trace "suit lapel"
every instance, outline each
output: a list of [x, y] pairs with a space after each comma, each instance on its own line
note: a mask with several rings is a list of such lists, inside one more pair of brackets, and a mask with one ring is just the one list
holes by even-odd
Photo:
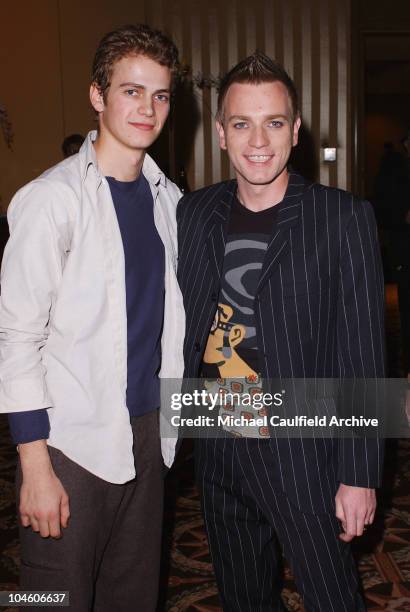
[[230, 213], [232, 200], [236, 191], [236, 181], [230, 181], [225, 189], [217, 201], [213, 210], [210, 220], [211, 228], [207, 238], [207, 245], [208, 255], [214, 277], [217, 282], [220, 282], [222, 272], [225, 249], [228, 222]]
[[289, 176], [289, 182], [285, 196], [280, 206], [274, 231], [270, 240], [265, 256], [257, 289], [258, 294], [288, 249], [291, 229], [300, 222], [302, 196], [310, 186], [301, 176], [291, 173]]

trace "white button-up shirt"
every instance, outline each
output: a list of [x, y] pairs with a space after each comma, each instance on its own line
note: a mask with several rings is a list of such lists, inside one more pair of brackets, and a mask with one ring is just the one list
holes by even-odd
[[[121, 236], [108, 183], [99, 171], [93, 144], [97, 133], [91, 131], [78, 154], [63, 161], [20, 189], [12, 200], [8, 212], [10, 235], [4, 254], [1, 275], [0, 320], [0, 410], [5, 413], [47, 408], [50, 422], [49, 444], [92, 473], [110, 482], [123, 483], [134, 477], [133, 440], [126, 400], [127, 370], [127, 325], [124, 254]], [[142, 171], [150, 185], [154, 203], [154, 221], [165, 248], [165, 297], [160, 378], [179, 379], [183, 374], [183, 344], [185, 324], [182, 296], [176, 279], [177, 249], [175, 210], [181, 192], [169, 181], [150, 157], [146, 154]], [[164, 462], [171, 466], [174, 456], [176, 439], [162, 439]]]

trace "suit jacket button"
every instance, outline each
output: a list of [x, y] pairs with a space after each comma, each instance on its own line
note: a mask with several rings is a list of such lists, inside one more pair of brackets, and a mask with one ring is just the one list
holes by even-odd
[[195, 351], [199, 352], [200, 350], [200, 345], [197, 341], [197, 343], [195, 343], [194, 347]]
[[211, 296], [211, 300], [212, 302], [216, 302], [217, 300], [217, 295], [216, 293], [212, 293]]

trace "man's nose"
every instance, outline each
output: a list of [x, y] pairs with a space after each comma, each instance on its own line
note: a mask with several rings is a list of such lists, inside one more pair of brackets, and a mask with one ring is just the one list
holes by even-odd
[[250, 135], [249, 144], [251, 147], [261, 148], [269, 144], [269, 140], [267, 136], [263, 127], [258, 125], [257, 127], [253, 128]]
[[154, 111], [153, 102], [150, 96], [146, 96], [141, 102], [140, 106], [139, 107], [139, 113], [144, 115], [150, 117], [154, 115]]

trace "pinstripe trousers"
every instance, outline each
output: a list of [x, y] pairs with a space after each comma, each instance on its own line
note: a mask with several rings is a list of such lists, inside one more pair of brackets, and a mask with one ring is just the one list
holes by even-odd
[[366, 610], [359, 588], [357, 573], [349, 545], [339, 540], [340, 526], [334, 514], [315, 514], [303, 512], [290, 502], [280, 486], [272, 477], [274, 455], [271, 450], [271, 440], [225, 438], [221, 439], [201, 439], [196, 441], [196, 475], [213, 563], [224, 612], [263, 612], [284, 610], [279, 591], [280, 559], [277, 554], [275, 544], [277, 539], [290, 565], [307, 612], [356, 612]]

